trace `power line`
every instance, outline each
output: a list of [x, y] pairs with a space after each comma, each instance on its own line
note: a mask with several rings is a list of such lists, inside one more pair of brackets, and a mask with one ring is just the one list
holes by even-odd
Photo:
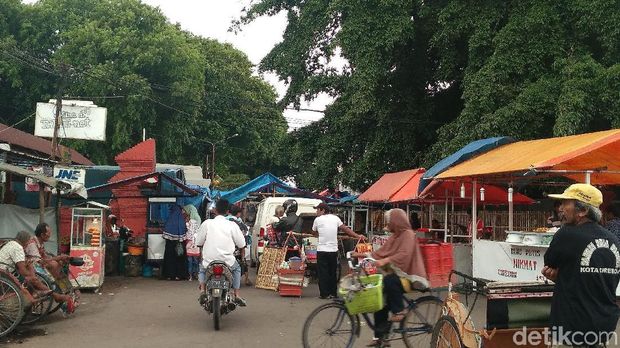
[[31, 117], [36, 115], [36, 112], [25, 117], [21, 120], [10, 126], [6, 126], [8, 127], [0, 131], [0, 133], [2, 133], [10, 129], [12, 129], [18, 125], [22, 123], [31, 118]]

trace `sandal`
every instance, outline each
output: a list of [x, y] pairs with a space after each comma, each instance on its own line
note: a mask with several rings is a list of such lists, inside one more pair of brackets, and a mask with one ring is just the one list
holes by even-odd
[[408, 311], [405, 310], [398, 313], [393, 314], [388, 320], [391, 322], [400, 322], [404, 320]]

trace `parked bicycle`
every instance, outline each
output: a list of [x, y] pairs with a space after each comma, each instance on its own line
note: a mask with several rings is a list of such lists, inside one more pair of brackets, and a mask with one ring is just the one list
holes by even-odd
[[[368, 257], [364, 259], [358, 265], [354, 265], [355, 260], [349, 251], [346, 256], [352, 273], [349, 279], [358, 290], [340, 291], [343, 296], [318, 307], [308, 316], [303, 327], [302, 340], [304, 348], [327, 347], [340, 347], [351, 348], [361, 332], [361, 322], [360, 315], [371, 329], [376, 328], [370, 315], [372, 312], [359, 312], [351, 307], [352, 301], [345, 302], [345, 299], [355, 298], [358, 292], [369, 291], [380, 293], [372, 295], [381, 297], [382, 276], [369, 274], [361, 267], [362, 263], [376, 261]], [[439, 297], [427, 295], [413, 299], [402, 296], [406, 303], [407, 313], [403, 320], [392, 324], [389, 337], [383, 343], [402, 339], [408, 348], [429, 346], [434, 325], [440, 316], [443, 302]], [[368, 285], [372, 282], [372, 290]]]

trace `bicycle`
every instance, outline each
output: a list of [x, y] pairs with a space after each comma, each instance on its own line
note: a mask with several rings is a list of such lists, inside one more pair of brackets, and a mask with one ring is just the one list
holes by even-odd
[[[337, 298], [331, 302], [320, 306], [310, 313], [304, 324], [302, 335], [303, 348], [309, 348], [329, 346], [333, 346], [349, 348], [353, 347], [356, 338], [360, 336], [361, 330], [360, 314], [370, 328], [374, 331], [375, 327], [369, 313], [351, 314], [345, 305], [345, 299]], [[441, 314], [441, 309], [443, 302], [439, 297], [429, 295], [413, 299], [403, 296], [403, 300], [406, 304], [407, 313], [403, 320], [397, 323], [392, 323], [389, 337], [382, 342], [386, 342], [402, 339], [408, 348], [419, 347], [429, 347], [432, 331], [435, 323]], [[361, 284], [360, 276], [366, 273], [360, 265], [354, 266], [350, 251], [346, 255], [353, 279]], [[313, 339], [318, 334], [312, 334], [315, 330], [325, 338]], [[372, 258], [366, 258], [362, 262], [367, 261], [374, 262]], [[424, 292], [429, 290], [420, 290]]]

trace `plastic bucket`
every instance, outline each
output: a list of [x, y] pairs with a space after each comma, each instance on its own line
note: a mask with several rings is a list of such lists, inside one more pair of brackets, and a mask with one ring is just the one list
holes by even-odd
[[152, 265], [148, 264], [144, 264], [142, 267], [142, 273], [143, 277], [145, 277], [149, 278], [153, 276], [153, 269]]

